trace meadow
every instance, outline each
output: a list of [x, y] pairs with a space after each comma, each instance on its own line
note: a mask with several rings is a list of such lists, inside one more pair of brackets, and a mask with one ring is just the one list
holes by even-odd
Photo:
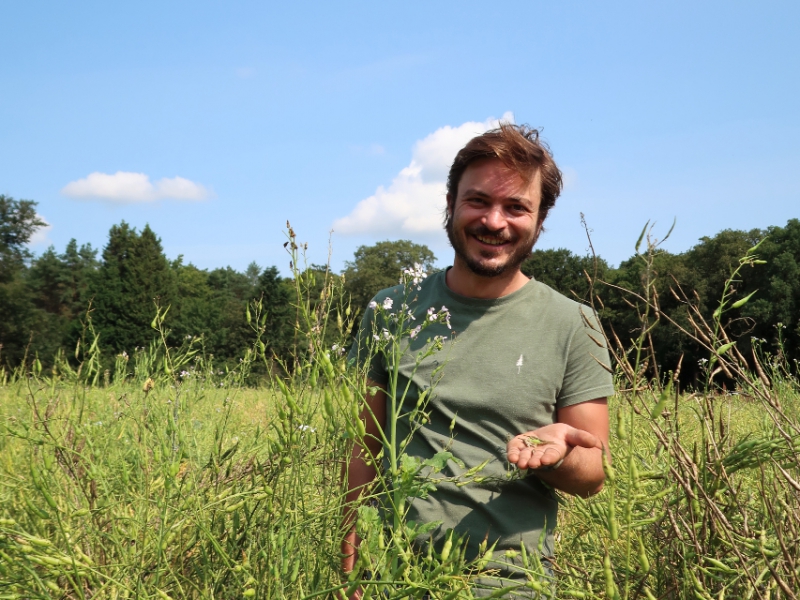
[[[520, 548], [528, 579], [501, 589], [482, 588], [483, 576], [500, 560], [488, 546], [477, 559], [467, 560], [458, 541], [419, 553], [412, 542], [420, 527], [395, 514], [395, 526], [387, 530], [371, 502], [356, 510], [363, 542], [357, 568], [346, 578], [339, 569], [344, 491], [340, 478], [351, 444], [364, 435], [365, 374], [348, 365], [340, 352], [354, 323], [346, 302], [332, 314], [325, 305], [342, 292], [325, 282], [320, 303], [308, 301], [308, 291], [319, 284], [298, 271], [295, 275], [301, 342], [292, 363], [275, 366], [264, 352], [265, 316], [257, 301], [247, 310], [254, 340], [236, 369], [218, 369], [196, 339], [176, 348], [167, 345], [162, 308], [152, 324], [161, 341], [105, 366], [94, 345], [76, 349], [75, 361], [61, 357], [52, 371], [33, 367], [0, 374], [0, 598], [322, 598], [346, 596], [361, 588], [364, 598], [470, 598], [480, 595], [573, 598], [765, 599], [798, 597], [800, 574], [800, 385], [780, 356], [763, 353], [746, 358], [725, 338], [724, 314], [739, 302], [732, 287], [722, 290], [719, 308], [709, 320], [693, 314], [696, 329], [684, 332], [709, 348], [704, 380], [688, 393], [679, 389], [677, 371], [653, 380], [648, 374], [648, 334], [653, 327], [670, 326], [658, 312], [650, 278], [632, 295], [642, 326], [630, 342], [608, 341], [616, 360], [617, 395], [610, 399], [613, 464], [607, 464], [605, 490], [588, 499], [563, 496], [556, 541], [555, 581], [547, 581], [534, 549]], [[393, 454], [388, 470], [369, 493], [374, 500], [397, 506], [430, 484], [430, 471], [445, 472], [447, 456], [440, 465], [419, 465]], [[375, 351], [394, 352], [397, 348], [390, 339]], [[254, 368], [265, 372], [254, 385]]]

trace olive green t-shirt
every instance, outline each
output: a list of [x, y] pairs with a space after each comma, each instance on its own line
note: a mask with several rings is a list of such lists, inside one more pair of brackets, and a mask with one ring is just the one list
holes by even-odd
[[[401, 395], [410, 379], [404, 413], [416, 405], [421, 390], [431, 389], [424, 408], [431, 419], [414, 430], [406, 453], [425, 459], [447, 449], [465, 464], [463, 469], [450, 461], [443, 475], [457, 476], [489, 459], [487, 466], [477, 475], [484, 480], [462, 486], [443, 481], [425, 498], [414, 498], [407, 518], [419, 523], [443, 521], [431, 536], [434, 543], [442, 539], [448, 529], [468, 538], [468, 555], [476, 555], [480, 541], [497, 542], [495, 556], [507, 549], [519, 550], [521, 541], [532, 551], [538, 547], [541, 534], [545, 532], [544, 556], [553, 555], [552, 532], [556, 524], [557, 502], [554, 492], [533, 475], [514, 477], [506, 457], [506, 443], [512, 436], [556, 422], [559, 408], [614, 394], [612, 376], [601, 364], [610, 365], [603, 335], [590, 309], [533, 280], [510, 295], [495, 299], [475, 299], [456, 294], [446, 286], [444, 271], [435, 273], [407, 293], [401, 285], [381, 291], [366, 312], [358, 339], [349, 356], [357, 361], [374, 336], [396, 335], [396, 321], [389, 315], [410, 311], [415, 320], [408, 320], [407, 327], [419, 326], [429, 315], [429, 309], [450, 311], [450, 323], [433, 322], [413, 338], [402, 336], [403, 355], [399, 362], [398, 389]], [[370, 378], [383, 385], [388, 381], [391, 361], [379, 353], [371, 359]], [[436, 336], [444, 336], [443, 348], [416, 365], [419, 352]], [[409, 435], [411, 424], [404, 418], [398, 424], [397, 439], [402, 441]]]

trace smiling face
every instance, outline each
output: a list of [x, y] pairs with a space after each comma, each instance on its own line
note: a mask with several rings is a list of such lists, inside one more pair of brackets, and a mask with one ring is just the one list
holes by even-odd
[[538, 173], [527, 183], [514, 171], [505, 166], [500, 160], [491, 158], [478, 160], [468, 166], [460, 179], [456, 199], [448, 198], [448, 210], [452, 212], [447, 228], [448, 238], [456, 253], [455, 269], [465, 268], [474, 275], [485, 278], [516, 275], [520, 265], [530, 254], [541, 228], [538, 217], [541, 194], [540, 178]]

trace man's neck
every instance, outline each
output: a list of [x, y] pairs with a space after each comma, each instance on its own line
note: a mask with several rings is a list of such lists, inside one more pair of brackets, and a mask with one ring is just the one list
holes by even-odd
[[450, 290], [460, 295], [473, 298], [488, 299], [499, 298], [510, 294], [518, 290], [530, 281], [518, 268], [512, 271], [496, 277], [484, 277], [473, 273], [456, 255], [453, 267], [446, 272], [446, 284]]

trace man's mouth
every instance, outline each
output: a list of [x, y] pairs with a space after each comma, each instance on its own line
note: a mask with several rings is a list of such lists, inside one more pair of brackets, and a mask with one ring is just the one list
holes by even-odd
[[488, 245], [498, 246], [506, 243], [510, 241], [509, 239], [503, 238], [494, 237], [482, 235], [475, 235], [475, 238], [481, 242]]

